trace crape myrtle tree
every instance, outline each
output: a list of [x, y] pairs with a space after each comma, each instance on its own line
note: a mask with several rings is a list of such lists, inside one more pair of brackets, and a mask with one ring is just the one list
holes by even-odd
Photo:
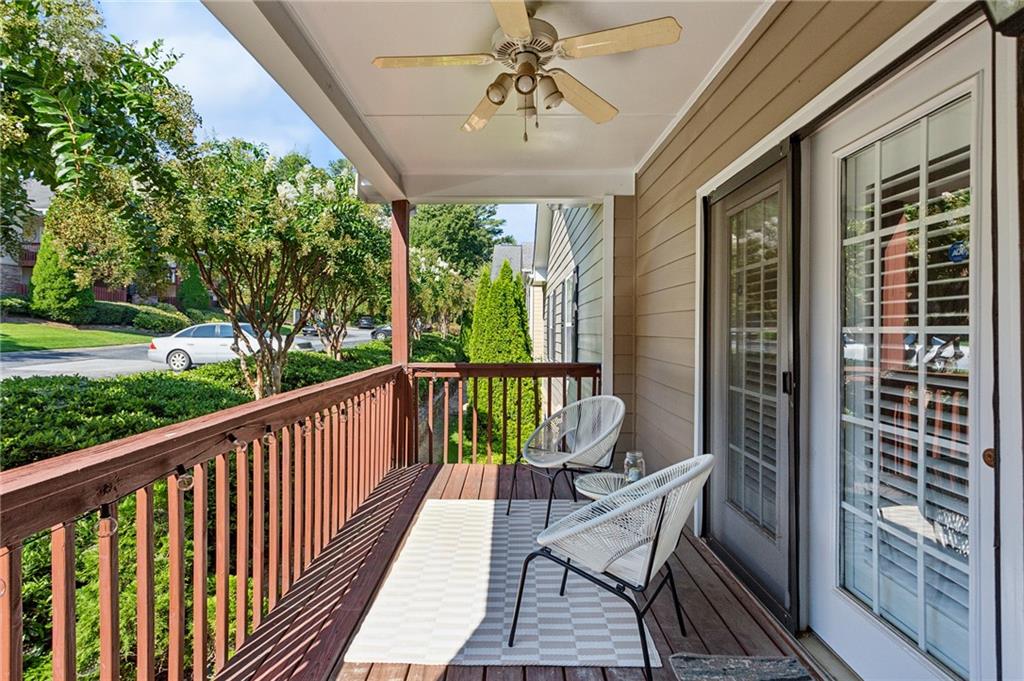
[[[334, 276], [352, 215], [350, 203], [338, 191], [330, 175], [308, 164], [280, 163], [262, 147], [239, 140], [207, 143], [194, 160], [175, 164], [183, 187], [178, 201], [156, 201], [150, 209], [164, 247], [195, 262], [203, 282], [221, 303], [238, 339], [241, 371], [256, 399], [279, 393], [288, 351], [322, 298], [326, 287]], [[251, 324], [254, 338], [240, 332], [242, 323]]]
[[514, 242], [510, 236], [501, 234], [504, 220], [496, 217], [497, 207], [492, 204], [422, 204], [417, 206], [410, 222], [410, 242], [412, 246], [431, 249], [466, 278], [471, 278], [482, 264], [490, 262], [495, 244]]
[[339, 193], [333, 209], [335, 217], [344, 228], [330, 262], [332, 273], [321, 285], [319, 298], [313, 314], [318, 335], [327, 353], [335, 359], [341, 359], [349, 322], [360, 309], [376, 305], [390, 294], [390, 235], [380, 207], [364, 203], [351, 195], [352, 175], [333, 173], [334, 192]]
[[[443, 337], [447, 337], [452, 323], [461, 318], [469, 303], [468, 286], [461, 273], [446, 261], [434, 249], [427, 247], [410, 247], [410, 316], [420, 321], [436, 322]], [[419, 337], [419, 325], [415, 325], [412, 332]]]
[[[150, 192], [172, 191], [175, 182], [165, 163], [168, 158], [187, 155], [194, 145], [194, 131], [199, 122], [188, 94], [170, 82], [167, 76], [177, 57], [162, 50], [159, 43], [140, 48], [104, 34], [102, 18], [90, 0], [6, 0], [0, 4], [0, 80], [3, 84], [0, 116], [0, 251], [17, 254], [29, 205], [23, 183], [32, 177], [58, 193], [55, 209], [65, 197], [74, 196], [130, 222], [138, 217], [135, 205], [125, 199], [139, 189]], [[118, 257], [132, 262], [153, 252], [139, 249], [140, 240], [121, 239]], [[54, 243], [63, 258], [60, 241]]]

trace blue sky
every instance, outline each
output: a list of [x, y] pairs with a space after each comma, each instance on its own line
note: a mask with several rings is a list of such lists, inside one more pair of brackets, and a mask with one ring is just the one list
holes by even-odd
[[[321, 166], [342, 155], [333, 144], [245, 50], [199, 2], [150, 0], [144, 1], [106, 1], [99, 2], [109, 32], [125, 40], [148, 43], [161, 38], [169, 49], [180, 54], [181, 59], [171, 74], [172, 79], [186, 88], [194, 97], [194, 106], [203, 119], [202, 137], [239, 137], [266, 144], [275, 156], [296, 150], [306, 155], [316, 164]], [[505, 230], [519, 242], [532, 240], [536, 207], [532, 204], [500, 205], [498, 215], [506, 220]]]

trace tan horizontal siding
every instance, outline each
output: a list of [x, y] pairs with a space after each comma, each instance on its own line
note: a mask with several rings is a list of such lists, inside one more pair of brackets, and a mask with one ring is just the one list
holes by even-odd
[[[692, 455], [694, 426], [696, 322], [696, 254], [697, 190], [887, 39], [928, 4], [923, 2], [812, 2], [776, 3], [636, 177], [633, 302], [634, 375], [636, 444], [656, 468]], [[628, 254], [628, 247], [615, 241], [616, 253]]]

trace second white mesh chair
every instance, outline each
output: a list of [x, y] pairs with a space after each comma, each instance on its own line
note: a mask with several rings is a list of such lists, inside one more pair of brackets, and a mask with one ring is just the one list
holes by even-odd
[[[686, 628], [669, 560], [679, 541], [686, 522], [712, 469], [714, 456], [702, 455], [668, 467], [567, 515], [540, 533], [536, 539], [540, 547], [524, 560], [514, 614], [508, 644], [513, 646], [529, 565], [535, 558], [542, 557], [561, 565], [567, 574], [571, 571], [628, 602], [637, 618], [647, 681], [651, 680], [650, 658], [642, 619], [666, 583], [671, 591], [679, 624], [684, 636]], [[662, 567], [666, 572], [642, 608], [626, 590], [644, 594]], [[564, 595], [565, 577], [559, 595]]]
[[523, 449], [521, 461], [516, 461], [513, 467], [512, 488], [506, 513], [510, 512], [515, 491], [519, 465], [526, 465], [530, 471], [544, 476], [550, 481], [545, 527], [548, 521], [557, 478], [564, 474], [567, 478], [575, 500], [577, 495], [571, 478], [574, 473], [609, 469], [625, 412], [624, 402], [616, 396], [600, 395], [583, 399], [568, 405], [543, 421], [528, 439]]

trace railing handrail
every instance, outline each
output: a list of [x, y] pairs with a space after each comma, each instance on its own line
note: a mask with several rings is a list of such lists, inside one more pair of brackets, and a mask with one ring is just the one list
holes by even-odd
[[235, 447], [236, 443], [252, 441], [308, 415], [403, 375], [402, 365], [389, 364], [323, 383], [283, 393], [135, 435], [0, 472], [0, 546], [11, 546], [34, 533], [66, 522], [121, 498], [174, 472], [178, 466], [189, 468]]
[[600, 374], [601, 363], [561, 362], [499, 363], [439, 363], [410, 363], [408, 367], [410, 372], [417, 377], [431, 376], [437, 378], [452, 378], [456, 377], [469, 378], [503, 377], [514, 378], [579, 377], [591, 377]]

